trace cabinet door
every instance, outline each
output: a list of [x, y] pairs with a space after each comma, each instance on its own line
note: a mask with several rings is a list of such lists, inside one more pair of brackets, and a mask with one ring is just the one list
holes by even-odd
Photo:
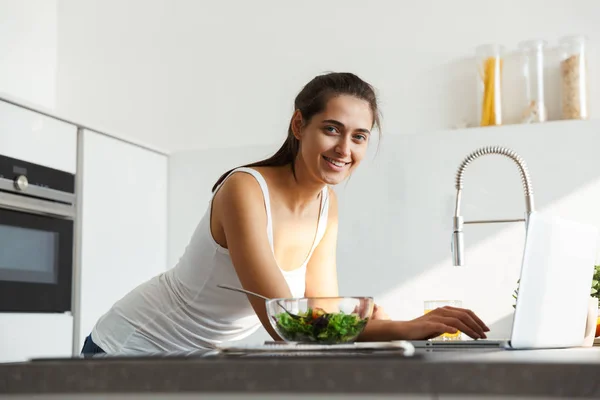
[[100, 316], [110, 309], [112, 305], [139, 284], [166, 270], [167, 185], [168, 160], [166, 156], [131, 144], [90, 131], [82, 131], [82, 175], [81, 273], [78, 344], [79, 349]]
[[31, 313], [2, 313], [0, 317], [0, 362], [21, 362], [36, 358], [70, 357], [72, 353], [73, 323], [73, 318], [70, 313], [60, 314], [49, 313], [45, 314]]
[[77, 127], [26, 109], [5, 102], [0, 100], [0, 154], [22, 160], [71, 173], [76, 173]]

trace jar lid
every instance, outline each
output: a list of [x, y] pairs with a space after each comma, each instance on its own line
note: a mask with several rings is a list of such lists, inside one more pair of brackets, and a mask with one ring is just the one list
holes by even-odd
[[568, 35], [570, 36], [565, 36], [560, 38], [558, 41], [559, 44], [564, 45], [582, 44], [586, 42], [587, 40], [587, 36], [585, 35]]
[[518, 48], [522, 50], [541, 50], [545, 47], [547, 46], [547, 42], [545, 40], [541, 39], [529, 39], [531, 40], [526, 40], [521, 42], [518, 44]]
[[505, 47], [500, 44], [496, 44], [490, 43], [488, 44], [482, 44], [476, 47], [475, 50], [476, 54], [495, 55], [503, 55], [505, 52]]

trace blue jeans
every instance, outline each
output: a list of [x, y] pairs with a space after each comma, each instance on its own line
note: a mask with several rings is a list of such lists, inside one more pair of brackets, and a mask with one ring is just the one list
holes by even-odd
[[96, 354], [105, 354], [105, 351], [94, 343], [90, 334], [85, 339], [83, 347], [81, 351], [81, 354], [85, 356], [92, 356]]

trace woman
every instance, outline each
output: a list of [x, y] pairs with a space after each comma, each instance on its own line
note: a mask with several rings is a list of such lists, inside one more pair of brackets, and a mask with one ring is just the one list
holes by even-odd
[[[375, 93], [370, 85], [351, 73], [333, 73], [315, 77], [297, 95], [286, 141], [276, 154], [268, 159], [227, 172], [214, 185], [212, 198], [183, 255], [175, 267], [139, 286], [119, 301], [99, 320], [84, 344], [83, 353], [133, 354], [211, 348], [220, 343], [242, 339], [263, 325], [274, 339], [278, 339], [267, 318], [264, 301], [218, 288], [220, 284], [241, 287], [268, 297], [318, 297], [337, 296], [336, 247], [338, 223], [338, 207], [335, 193], [328, 187], [344, 181], [359, 165], [366, 153], [372, 129], [379, 126], [379, 114]], [[440, 308], [411, 321], [392, 321], [378, 307], [359, 340], [429, 339], [445, 332], [454, 333], [458, 329], [474, 338], [485, 338], [488, 328], [472, 311], [456, 308]]]

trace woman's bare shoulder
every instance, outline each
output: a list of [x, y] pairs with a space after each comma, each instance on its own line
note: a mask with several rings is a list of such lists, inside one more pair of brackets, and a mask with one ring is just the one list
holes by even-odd
[[236, 198], [248, 200], [252, 201], [255, 197], [259, 199], [262, 195], [260, 185], [256, 178], [247, 172], [239, 171], [235, 171], [229, 175], [215, 194], [215, 201], [220, 202], [227, 199]]
[[252, 167], [252, 169], [258, 172], [265, 180], [269, 186], [276, 184], [281, 173], [281, 167], [267, 166], [260, 166], [256, 167]]

